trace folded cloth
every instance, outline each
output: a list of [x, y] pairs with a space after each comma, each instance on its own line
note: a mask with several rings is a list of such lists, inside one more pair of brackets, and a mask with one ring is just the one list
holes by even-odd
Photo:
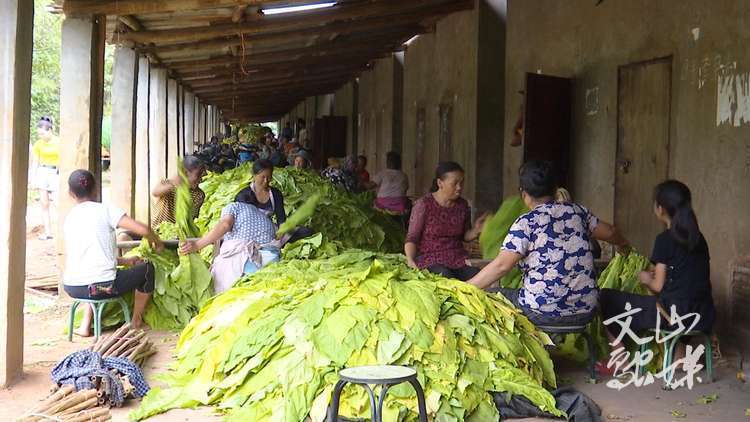
[[60, 385], [69, 384], [74, 385], [77, 391], [96, 388], [90, 377], [99, 377], [107, 379], [112, 390], [111, 397], [116, 406], [122, 404], [125, 398], [124, 390], [119, 377], [112, 373], [114, 369], [120, 374], [128, 377], [135, 390], [134, 395], [139, 398], [145, 396], [150, 389], [139, 367], [127, 359], [118, 357], [110, 357], [102, 358], [99, 353], [88, 350], [82, 350], [69, 355], [59, 362], [51, 372], [51, 377], [54, 382]]
[[[556, 401], [556, 408], [566, 413], [568, 421], [579, 422], [601, 422], [601, 410], [597, 404], [587, 396], [570, 386], [565, 386], [552, 391], [551, 392]], [[502, 420], [509, 418], [520, 418], [537, 417], [554, 418], [555, 416], [545, 412], [536, 407], [525, 397], [518, 395], [511, 395], [499, 392], [493, 394], [496, 407], [500, 414]]]

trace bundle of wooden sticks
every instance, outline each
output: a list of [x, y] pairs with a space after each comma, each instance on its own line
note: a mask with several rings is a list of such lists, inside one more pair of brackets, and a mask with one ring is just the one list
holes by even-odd
[[108, 336], [101, 336], [90, 349], [98, 353], [103, 357], [119, 357], [126, 358], [141, 367], [148, 357], [156, 353], [156, 349], [146, 336], [144, 330], [135, 330], [131, 329], [130, 324], [128, 322]]
[[111, 416], [109, 407], [99, 406], [99, 400], [96, 389], [76, 391], [74, 385], [63, 385], [56, 390], [46, 399], [20, 419], [19, 422], [34, 422], [48, 420], [55, 420], [67, 422], [102, 422], [111, 420]]
[[[74, 385], [55, 386], [51, 395], [19, 419], [19, 422], [34, 422], [53, 419], [57, 421], [70, 422], [101, 422], [111, 420], [110, 407], [123, 404], [113, 401], [113, 389], [109, 377], [92, 376], [91, 381], [95, 388], [76, 392]], [[130, 324], [126, 324], [108, 336], [101, 336], [88, 350], [97, 352], [103, 357], [116, 357], [125, 358], [142, 368], [145, 361], [157, 351], [154, 344], [149, 341], [144, 331], [131, 329]], [[134, 397], [135, 389], [128, 376], [111, 369], [111, 376], [119, 378], [123, 388], [124, 398]]]

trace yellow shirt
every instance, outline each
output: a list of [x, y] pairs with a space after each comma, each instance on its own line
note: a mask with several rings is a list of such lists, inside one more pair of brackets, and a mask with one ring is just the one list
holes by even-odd
[[49, 140], [39, 139], [33, 146], [32, 150], [40, 165], [58, 166], [59, 162], [59, 148], [60, 150], [59, 140], [56, 136], [52, 136]]

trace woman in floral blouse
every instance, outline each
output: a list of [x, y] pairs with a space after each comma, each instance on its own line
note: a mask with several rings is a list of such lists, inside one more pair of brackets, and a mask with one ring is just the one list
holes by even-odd
[[469, 242], [477, 239], [487, 215], [479, 218], [472, 227], [471, 222], [471, 214], [467, 201], [461, 197], [464, 178], [464, 172], [460, 165], [454, 162], [444, 162], [437, 165], [436, 175], [431, 192], [416, 202], [412, 210], [405, 246], [405, 252], [408, 264], [412, 267], [421, 269], [426, 268], [432, 272], [465, 281], [475, 275], [479, 270], [468, 265], [468, 254], [462, 242]]
[[627, 248], [628, 242], [613, 226], [601, 221], [584, 207], [570, 202], [559, 203], [554, 200], [555, 188], [554, 171], [550, 162], [532, 161], [521, 167], [520, 174], [520, 189], [524, 202], [531, 211], [519, 217], [512, 226], [504, 241], [499, 255], [469, 282], [481, 288], [486, 288], [510, 271], [515, 265], [519, 265], [524, 275], [522, 289], [500, 289], [501, 293], [523, 311], [532, 323], [539, 325], [585, 324], [593, 317], [598, 301], [598, 292], [594, 272], [594, 262], [590, 242], [591, 238], [608, 242], [622, 249]]

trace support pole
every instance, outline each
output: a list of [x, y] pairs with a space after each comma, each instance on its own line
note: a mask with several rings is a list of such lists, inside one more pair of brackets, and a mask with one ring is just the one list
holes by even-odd
[[136, 136], [135, 153], [135, 193], [134, 204], [135, 208], [134, 215], [137, 220], [148, 224], [150, 220], [150, 206], [149, 169], [149, 102], [150, 68], [149, 60], [144, 56], [138, 58], [138, 78], [136, 100], [136, 127], [135, 132]]
[[176, 165], [178, 154], [179, 142], [178, 129], [179, 131], [178, 116], [178, 86], [177, 81], [169, 78], [167, 86], [167, 167], [167, 178], [176, 173]]
[[150, 76], [149, 109], [149, 189], [154, 187], [158, 183], [167, 178], [167, 74], [166, 69], [160, 68], [152, 67]]
[[202, 133], [203, 129], [202, 122], [202, 105], [199, 99], [196, 96], [195, 104], [194, 133], [195, 145], [202, 145], [203, 136]]
[[0, 387], [5, 387], [21, 377], [23, 365], [23, 343], [24, 331], [23, 314], [25, 271], [26, 227], [25, 223], [29, 150], [29, 134], [33, 17], [33, 2], [25, 0], [0, 0], [0, 47], [0, 70], [0, 128], [0, 324]]
[[181, 84], [178, 84], [177, 100], [178, 104], [178, 154], [181, 158], [185, 156], [185, 112], [184, 89]]
[[190, 92], [185, 90], [185, 100], [184, 102], [185, 106], [184, 110], [185, 116], [185, 151], [186, 155], [192, 154], [194, 151], [194, 133], [195, 111], [195, 96]]
[[111, 193], [111, 202], [116, 206], [124, 210], [130, 215], [134, 215], [135, 152], [136, 134], [136, 101], [138, 62], [135, 51], [127, 47], [117, 46], [115, 52], [113, 71], [112, 94], [112, 109], [116, 111], [112, 116], [111, 164], [110, 171], [112, 183], [110, 187]]
[[[64, 272], [64, 241], [62, 228], [67, 214], [74, 204], [68, 193], [67, 180], [71, 172], [77, 169], [86, 169], [93, 173], [96, 183], [95, 197], [101, 198], [101, 138], [104, 74], [104, 59], [106, 19], [103, 15], [83, 18], [67, 17], [62, 24], [60, 104], [60, 157], [59, 164], [60, 186], [58, 198], [58, 233], [57, 246], [60, 268]], [[58, 288], [59, 296], [65, 296], [61, 276]]]

